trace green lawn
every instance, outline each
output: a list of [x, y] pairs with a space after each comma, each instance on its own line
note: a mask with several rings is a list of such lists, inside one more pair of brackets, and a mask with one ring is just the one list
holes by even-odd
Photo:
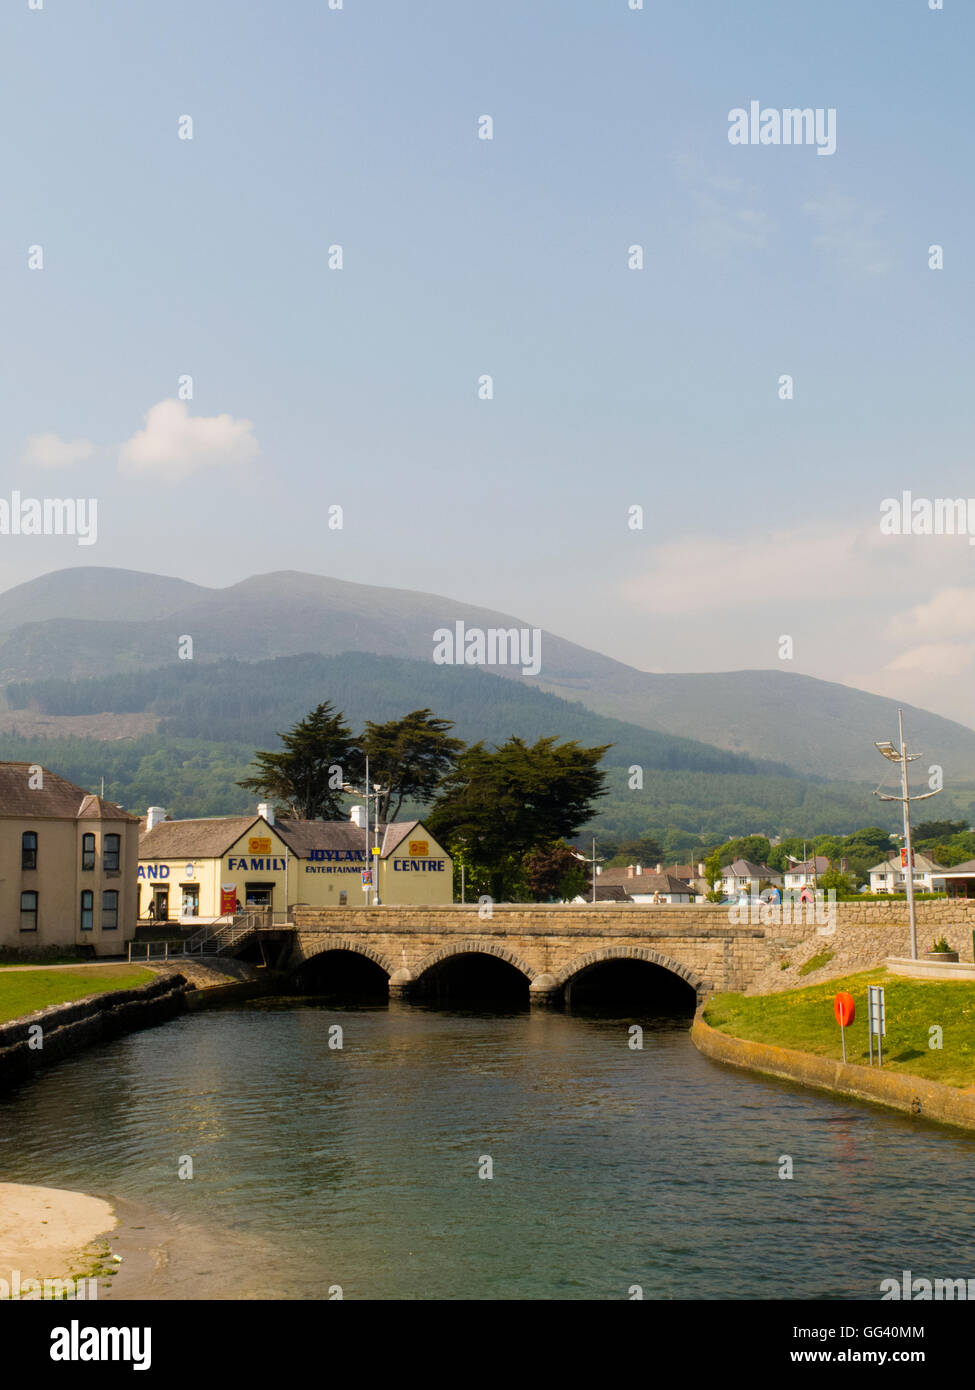
[[[911, 1074], [957, 1087], [975, 1086], [975, 982], [921, 981], [895, 976], [880, 968], [804, 988], [770, 995], [747, 996], [731, 993], [714, 996], [703, 1014], [708, 1025], [736, 1037], [841, 1059], [840, 1029], [834, 1018], [832, 1000], [840, 990], [853, 995], [857, 1015], [846, 1031], [847, 1061], [868, 1064], [868, 1044], [866, 1020], [867, 984], [883, 984], [885, 991], [887, 1037], [883, 1040], [883, 1069]], [[933, 1026], [942, 1028], [942, 1048], [930, 1047]]]
[[156, 977], [153, 971], [124, 965], [87, 966], [73, 971], [41, 969], [4, 974], [0, 979], [0, 1023], [7, 1022], [50, 1005], [72, 1001], [90, 995], [118, 989], [128, 989], [147, 983]]

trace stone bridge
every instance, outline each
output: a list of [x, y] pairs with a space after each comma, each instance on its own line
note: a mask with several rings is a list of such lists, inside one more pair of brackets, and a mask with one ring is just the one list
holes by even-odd
[[766, 932], [759, 927], [729, 927], [728, 909], [719, 905], [494, 905], [488, 918], [475, 906], [335, 908], [294, 908], [295, 929], [285, 967], [294, 971], [330, 952], [345, 952], [369, 959], [387, 975], [390, 996], [421, 994], [438, 971], [454, 958], [496, 957], [520, 973], [527, 982], [532, 1002], [555, 1005], [569, 998], [574, 982], [606, 961], [645, 962], [687, 982], [699, 1002], [711, 991], [745, 990], [766, 963]]

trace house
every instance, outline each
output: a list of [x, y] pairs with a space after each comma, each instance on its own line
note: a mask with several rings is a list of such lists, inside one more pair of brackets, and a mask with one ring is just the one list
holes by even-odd
[[[906, 850], [901, 850], [869, 870], [870, 891], [874, 893], [895, 893], [906, 892], [907, 882], [906, 865], [907, 859]], [[916, 890], [926, 892], [940, 892], [945, 890], [945, 876], [950, 871], [919, 851], [914, 851], [913, 885]]]
[[628, 885], [628, 893], [633, 902], [645, 904], [655, 902], [666, 903], [687, 903], [695, 901], [697, 895], [690, 883], [669, 873], [644, 872], [638, 879]]
[[88, 946], [99, 956], [120, 954], [136, 922], [138, 897], [137, 881], [138, 819], [111, 802], [92, 794], [36, 763], [0, 762], [0, 946], [34, 953], [44, 948]]
[[948, 896], [952, 898], [975, 898], [975, 859], [944, 869], [945, 885]]
[[694, 864], [683, 864], [673, 865], [662, 869], [663, 872], [688, 883], [695, 897], [703, 899], [709, 891], [709, 886], [705, 873], [705, 867], [702, 860]]
[[615, 902], [627, 903], [633, 901], [623, 885], [619, 884], [604, 885], [597, 882], [594, 899], [591, 883], [585, 895], [581, 894], [572, 899], [573, 903], [582, 904], [595, 902], [597, 904]]
[[757, 896], [763, 886], [770, 884], [781, 887], [782, 883], [782, 875], [767, 866], [742, 859], [736, 859], [722, 868], [721, 890], [726, 897]]
[[185, 924], [213, 922], [240, 909], [265, 909], [282, 914], [292, 906], [366, 906], [376, 886], [380, 902], [392, 904], [450, 904], [453, 900], [452, 860], [419, 820], [381, 824], [378, 847], [359, 807], [353, 808], [353, 819], [335, 822], [276, 819], [271, 808], [263, 803], [254, 816], [165, 821], [163, 808], [152, 807], [137, 850], [141, 914], [157, 922], [175, 919]]
[[783, 875], [783, 886], [786, 891], [798, 891], [807, 887], [817, 887], [819, 880], [830, 868], [829, 858], [821, 855], [805, 860], [795, 860], [790, 856], [790, 862]]

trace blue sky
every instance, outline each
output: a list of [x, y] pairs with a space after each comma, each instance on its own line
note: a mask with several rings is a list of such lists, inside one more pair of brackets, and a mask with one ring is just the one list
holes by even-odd
[[[215, 3], [211, 0], [47, 0], [38, 12], [22, 1], [2, 10], [3, 217], [0, 221], [3, 494], [97, 497], [98, 544], [79, 548], [70, 537], [0, 537], [0, 586], [79, 562], [151, 569], [217, 585], [282, 567], [441, 593], [506, 610], [648, 670], [775, 668], [782, 633], [795, 639], [790, 668], [899, 696], [969, 722], [975, 641], [975, 551], [964, 537], [879, 537], [879, 502], [888, 495], [971, 496], [972, 123], [970, 74], [975, 8], [958, 0], [933, 13], [925, 0], [821, 0], [815, 5], [647, 0], [641, 12], [621, 0], [376, 2]], [[755, 99], [765, 107], [835, 107], [837, 151], [728, 144], [728, 111]], [[187, 372], [194, 380], [188, 416], [215, 425], [168, 436], [156, 416], [150, 449], [122, 450]], [[29, 439], [87, 442], [56, 468]], [[344, 507], [344, 530], [327, 530], [325, 508]], [[931, 243], [945, 246], [945, 270], [927, 269]], [[627, 269], [627, 247], [644, 246], [645, 270]], [[494, 400], [477, 400], [480, 374], [494, 376]], [[630, 505], [645, 507], [644, 531], [627, 529]], [[493, 116], [494, 140], [476, 139], [480, 115]], [[44, 270], [27, 270], [27, 247], [40, 244]], [[328, 246], [342, 244], [344, 269], [328, 270]], [[794, 400], [777, 398], [782, 373], [794, 376]], [[195, 138], [177, 138], [186, 113]]]

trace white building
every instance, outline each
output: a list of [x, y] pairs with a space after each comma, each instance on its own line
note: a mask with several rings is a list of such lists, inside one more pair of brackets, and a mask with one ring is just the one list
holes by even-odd
[[766, 866], [742, 859], [737, 859], [722, 868], [721, 890], [726, 897], [758, 896], [762, 886], [769, 884], [782, 887], [782, 875]]
[[[906, 850], [897, 852], [888, 859], [869, 870], [870, 890], [874, 893], [894, 893], [907, 892]], [[945, 875], [950, 871], [920, 852], [914, 850], [914, 862], [913, 881], [915, 889], [922, 892], [945, 892]]]
[[830, 868], [830, 862], [827, 856], [817, 856], [803, 861], [791, 860], [783, 876], [785, 891], [796, 891], [809, 887], [817, 887], [819, 880]]

